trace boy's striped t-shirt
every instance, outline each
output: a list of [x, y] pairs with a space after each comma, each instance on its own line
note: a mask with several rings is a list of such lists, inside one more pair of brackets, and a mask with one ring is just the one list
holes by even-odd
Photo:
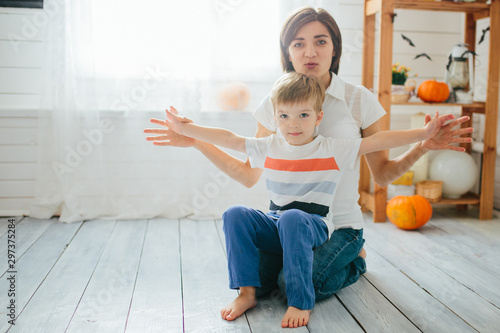
[[252, 167], [263, 168], [270, 201], [270, 210], [275, 211], [279, 214], [286, 210], [295, 208], [330, 219], [331, 211], [330, 211], [336, 191], [336, 186], [345, 170], [353, 169], [362, 139], [343, 139], [325, 138], [319, 135], [311, 142], [305, 145], [297, 146], [288, 144], [284, 138], [272, 135], [264, 138], [246, 138], [246, 150]]

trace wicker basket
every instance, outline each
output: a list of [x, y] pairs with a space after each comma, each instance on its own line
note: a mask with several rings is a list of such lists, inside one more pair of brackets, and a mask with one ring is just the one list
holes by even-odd
[[398, 104], [407, 103], [410, 97], [410, 94], [408, 93], [404, 93], [406, 94], [391, 94], [391, 103], [394, 104]]
[[442, 194], [442, 189], [443, 181], [435, 181], [425, 180], [416, 184], [416, 194], [422, 196], [432, 203], [441, 200]]

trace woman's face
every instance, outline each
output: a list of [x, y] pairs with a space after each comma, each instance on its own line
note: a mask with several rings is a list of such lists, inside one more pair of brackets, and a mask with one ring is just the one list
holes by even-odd
[[289, 58], [296, 72], [319, 78], [326, 88], [330, 82], [330, 75], [329, 70], [335, 53], [330, 35], [327, 28], [323, 24], [318, 21], [314, 21], [305, 25], [299, 30], [289, 46], [288, 51]]

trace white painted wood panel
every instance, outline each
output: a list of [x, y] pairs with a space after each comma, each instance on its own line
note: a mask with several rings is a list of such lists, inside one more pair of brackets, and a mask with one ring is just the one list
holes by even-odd
[[[49, 228], [51, 224], [55, 223], [57, 219], [45, 220], [41, 220], [30, 218], [26, 218], [16, 225], [16, 259], [20, 259], [24, 254], [41, 235]], [[0, 258], [7, 258], [7, 234], [4, 234], [1, 240], [4, 245], [0, 250]], [[8, 269], [8, 263], [5, 259], [0, 262], [0, 274], [4, 274]]]
[[[479, 232], [471, 231], [471, 228], [460, 224], [456, 225], [456, 219], [448, 218], [442, 214], [438, 213], [434, 213], [435, 217], [439, 216], [439, 223], [428, 223], [424, 235], [429, 238], [444, 245], [459, 255], [472, 261], [479, 261], [483, 263], [486, 270], [495, 275], [500, 276], [500, 264], [497, 259], [497, 254], [500, 253], [500, 245], [496, 240], [484, 235]], [[479, 241], [483, 245], [479, 248], [477, 244]]]
[[1, 182], [0, 193], [0, 197], [8, 198], [7, 197], [13, 198], [16, 197], [33, 197], [35, 192], [34, 191], [34, 180], [5, 180]]
[[22, 215], [29, 216], [29, 208], [32, 202], [33, 198], [0, 198], [0, 216], [9, 216]]
[[35, 109], [39, 108], [40, 104], [40, 94], [18, 94], [0, 93], [0, 108], [17, 109]]
[[38, 94], [41, 92], [42, 84], [42, 70], [35, 68], [4, 68], [0, 67], [0, 92], [10, 94]]
[[0, 146], [0, 162], [36, 162], [37, 152], [37, 147], [33, 146]]
[[3, 67], [35, 68], [42, 68], [43, 50], [43, 42], [13, 42], [0, 40], [0, 66]]
[[415, 325], [411, 322], [389, 301], [372, 285], [366, 277], [362, 276], [357, 282], [345, 288], [340, 290], [337, 294], [340, 300], [352, 315], [358, 320], [360, 324], [366, 331], [381, 332], [420, 332]]
[[[498, 280], [498, 276], [487, 271], [476, 263], [472, 262], [467, 258], [455, 256], [453, 251], [441, 243], [430, 239], [425, 236], [425, 227], [418, 232], [414, 233], [409, 233], [400, 229], [394, 230], [393, 234], [399, 236], [397, 242], [404, 242], [407, 246], [411, 246], [414, 252], [426, 251], [424, 258], [432, 263], [436, 266], [454, 277], [458, 281], [474, 291], [479, 295], [488, 300], [494, 303], [500, 302], [500, 291], [494, 286]], [[397, 228], [391, 224], [387, 223], [379, 227], [381, 228]]]
[[433, 33], [437, 32], [442, 33], [449, 33], [454, 34], [463, 32], [463, 14], [458, 13], [429, 11], [409, 10], [395, 10], [396, 16], [394, 23], [394, 30], [403, 32], [418, 31]]
[[[21, 313], [38, 287], [42, 284], [47, 275], [73, 238], [78, 231], [82, 223], [67, 224], [56, 222], [50, 225], [40, 238], [34, 239], [28, 250], [17, 260], [16, 265], [18, 283], [17, 284], [18, 291], [16, 298], [17, 313]], [[0, 280], [0, 286], [1, 290], [8, 290], [8, 281], [5, 275]], [[0, 322], [0, 331], [5, 332], [10, 327], [5, 319]], [[16, 323], [19, 328], [24, 326], [23, 319]], [[7, 316], [3, 308], [2, 308], [0, 315]], [[10, 331], [16, 331], [16, 328]]]
[[89, 222], [85, 222], [81, 228], [29, 302], [27, 307], [20, 315], [18, 321], [23, 323], [23, 331], [28, 332], [44, 331], [49, 332], [60, 332], [65, 331], [90, 280], [117, 221], [107, 221], [95, 220]]
[[238, 292], [229, 289], [226, 259], [222, 250], [214, 221], [197, 221], [182, 219], [180, 223], [182, 276], [184, 307], [184, 332], [221, 331], [234, 331], [250, 332], [245, 316], [241, 316], [234, 321], [228, 322], [221, 318], [220, 310], [236, 298]]
[[181, 272], [179, 237], [180, 226], [178, 220], [154, 219], [149, 221], [143, 249], [131, 306], [127, 322], [126, 332], [183, 332], [183, 312]]
[[68, 327], [67, 332], [97, 332], [124, 331], [133, 294], [147, 226], [147, 220], [128, 220], [117, 222], [112, 234], [89, 282]]
[[[419, 249], [421, 240], [419, 236], [420, 231], [411, 232], [399, 230], [390, 223], [373, 224], [365, 213], [365, 236], [368, 246], [388, 260], [422, 288], [466, 321], [481, 331], [489, 332], [500, 323], [492, 322], [491, 318], [500, 318], [500, 312], [498, 308], [468, 286], [460, 282], [453, 273], [454, 269], [449, 271], [443, 266], [449, 266], [444, 261], [454, 261], [456, 256], [444, 247], [437, 249], [427, 246]], [[429, 257], [441, 257], [443, 262], [433, 260]], [[466, 268], [468, 272], [472, 268]], [[444, 253], [444, 257], [439, 254]], [[456, 266], [452, 262], [452, 267]]]
[[18, 224], [23, 218], [22, 216], [10, 216], [12, 217], [8, 217], [0, 218], [0, 239], [2, 238], [9, 228], [9, 224], [10, 224], [9, 220], [13, 219], [14, 220], [14, 224]]
[[30, 180], [34, 181], [36, 177], [36, 162], [26, 162], [24, 163], [0, 163], [0, 181], [9, 180]]
[[423, 289], [395, 266], [391, 264], [370, 247], [368, 247], [367, 263], [368, 271], [365, 275], [366, 279], [388, 298], [391, 299], [394, 306], [402, 312], [423, 332], [434, 332], [439, 333], [448, 331], [457, 332], [476, 332], [473, 328], [438, 300]]
[[0, 131], [0, 145], [37, 145], [37, 138], [38, 132], [36, 128], [2, 128]]
[[[155, 312], [164, 321], [169, 319], [168, 312], [160, 310], [154, 304], [178, 304], [177, 313], [183, 313], [182, 303], [164, 298], [165, 287], [175, 291], [171, 278], [177, 279], [176, 297], [183, 293], [189, 309], [184, 315], [187, 331], [208, 332], [249, 332], [249, 324], [252, 332], [291, 331], [279, 327], [280, 315], [276, 319], [271, 315], [286, 309], [279, 297], [261, 301], [262, 313], [255, 317], [260, 321], [250, 323], [244, 318], [239, 322], [228, 323], [220, 320], [218, 308], [212, 303], [218, 303], [228, 290], [221, 276], [228, 273], [220, 264], [224, 259], [219, 231], [220, 223], [215, 226], [213, 221], [202, 221], [180, 224], [176, 221], [167, 227], [164, 219], [150, 220], [145, 237], [143, 227], [134, 239], [133, 231], [119, 225], [130, 221], [89, 221], [78, 224], [53, 223], [37, 238], [31, 238], [31, 245], [18, 261], [19, 292], [17, 301], [23, 304], [17, 323], [9, 332], [71, 332], [67, 327], [82, 298], [92, 288], [94, 277], [98, 280], [107, 274], [115, 283], [112, 289], [119, 291], [122, 282], [126, 281], [128, 274], [117, 277], [112, 274], [115, 265], [123, 262], [123, 257], [141, 256], [140, 265], [135, 264], [137, 276], [129, 319], [130, 325], [135, 302], [140, 299], [141, 291], [158, 289], [158, 295], [148, 295], [144, 300], [144, 309]], [[458, 281], [451, 271], [444, 271], [425, 258], [436, 254], [430, 249], [415, 250], [414, 242], [402, 239], [397, 229], [389, 224], [372, 224], [370, 214], [365, 214], [366, 222], [365, 229], [368, 271], [359, 281], [326, 301], [317, 303], [308, 326], [295, 332], [358, 332], [360, 328], [367, 332], [410, 332], [416, 330], [426, 332], [465, 332], [471, 330], [466, 326], [456, 326], [457, 322], [466, 322], [478, 332], [498, 332], [500, 313], [499, 305], [488, 301]], [[469, 232], [470, 238], [475, 239], [479, 254], [484, 242], [491, 243], [500, 233], [500, 221], [498, 217], [477, 229], [472, 225], [474, 212], [457, 213], [454, 209], [439, 207], [430, 225], [437, 228], [441, 224], [447, 226], [441, 228], [451, 235]], [[102, 297], [95, 302], [109, 302], [104, 284]], [[336, 327], [356, 320], [359, 326], [346, 326], [343, 330]], [[107, 325], [109, 317], [87, 325]], [[141, 331], [151, 331], [149, 323], [145, 318]], [[480, 267], [487, 267], [486, 263], [476, 256], [474, 260]], [[181, 327], [162, 330], [168, 332], [184, 332]], [[184, 243], [179, 252], [179, 225]], [[424, 229], [405, 232], [412, 238]], [[111, 327], [105, 332], [125, 331], [121, 328]], [[6, 288], [5, 275], [0, 281], [0, 289]], [[463, 255], [451, 249], [449, 257]], [[137, 251], [137, 244], [144, 239], [142, 250]], [[136, 251], [126, 251], [130, 245], [136, 246]], [[167, 254], [164, 249], [171, 249], [177, 253]], [[316, 316], [323, 306], [324, 316]], [[116, 307], [110, 302], [110, 314]], [[181, 273], [184, 288], [179, 285]], [[256, 308], [247, 313], [256, 314]], [[26, 224], [33, 228], [37, 224]], [[176, 271], [165, 271], [166, 267]], [[3, 321], [0, 326], [6, 330]], [[5, 220], [0, 219], [0, 227]]]
[[[6, 13], [0, 13], [0, 39], [8, 41], [43, 41], [45, 29], [43, 26], [34, 24], [34, 15], [36, 14], [40, 15], [41, 10], [32, 10], [32, 13], [27, 13], [25, 9], [25, 13], [12, 13], [14, 12]], [[5, 12], [5, 9], [1, 10]]]
[[335, 295], [325, 300], [316, 303], [311, 315], [309, 324], [307, 326], [311, 332], [347, 332], [351, 333], [360, 332], [364, 332], [359, 325]]

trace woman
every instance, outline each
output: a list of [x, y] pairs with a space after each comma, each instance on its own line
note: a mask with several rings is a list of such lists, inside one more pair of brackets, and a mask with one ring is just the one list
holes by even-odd
[[[362, 86], [356, 86], [343, 81], [337, 76], [342, 49], [341, 35], [335, 20], [323, 9], [302, 8], [291, 14], [282, 28], [280, 41], [282, 67], [285, 72], [294, 71], [319, 78], [326, 88], [326, 96], [323, 106], [324, 116], [319, 128], [319, 134], [328, 137], [355, 138], [366, 137], [380, 131], [380, 119], [385, 113], [375, 96]], [[366, 271], [363, 246], [363, 217], [358, 203], [359, 157], [354, 169], [348, 171], [339, 186], [337, 193], [341, 193], [332, 205], [334, 230], [329, 241], [315, 250], [314, 258], [313, 279], [317, 301], [332, 295], [342, 288], [355, 282]], [[393, 160], [388, 160], [388, 152], [375, 152], [365, 156], [375, 182], [381, 186], [385, 186], [408, 170], [416, 160], [431, 149], [458, 149], [449, 143], [465, 142], [465, 138], [456, 137], [467, 132], [463, 129], [451, 130], [456, 126], [468, 120], [468, 117], [463, 117], [452, 122], [442, 129], [441, 137], [419, 143], [403, 155]], [[262, 173], [262, 169], [252, 169], [248, 160], [244, 163], [212, 145], [181, 136], [168, 129], [145, 129], [146, 133], [162, 134], [150, 139], [158, 145], [196, 148], [221, 170], [245, 186], [250, 187], [257, 182]], [[271, 291], [278, 286], [285, 294], [281, 257], [268, 254], [261, 251], [260, 262], [261, 287], [258, 291], [259, 296]], [[253, 114], [258, 122], [256, 137], [264, 137], [273, 134], [277, 128], [274, 122], [272, 106], [268, 95]], [[241, 310], [231, 304], [221, 311], [223, 318], [229, 320], [240, 315]], [[165, 126], [166, 122], [159, 120], [150, 121]]]

